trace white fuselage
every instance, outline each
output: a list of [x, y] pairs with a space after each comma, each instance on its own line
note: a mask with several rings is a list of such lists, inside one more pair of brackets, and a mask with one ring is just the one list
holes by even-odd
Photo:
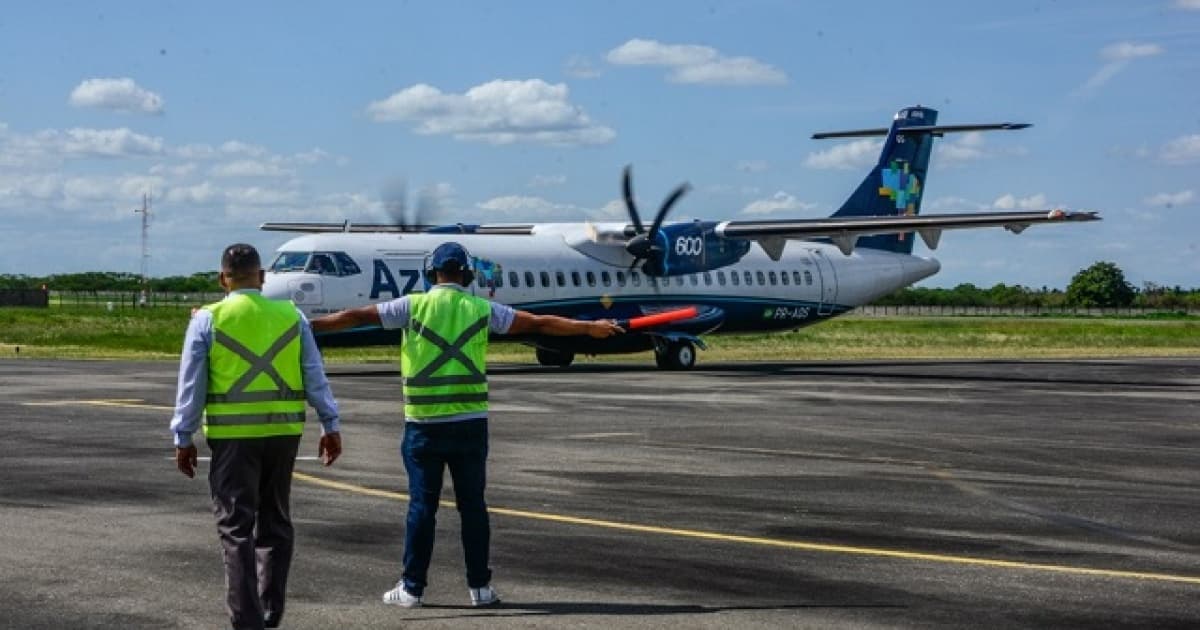
[[[524, 235], [401, 233], [325, 233], [302, 236], [285, 243], [278, 251], [274, 270], [268, 271], [264, 293], [270, 297], [291, 299], [310, 317], [387, 300], [427, 288], [423, 273], [429, 253], [442, 242], [457, 241], [485, 265], [470, 288], [472, 292], [527, 311], [585, 318], [628, 316], [631, 308], [646, 311], [674, 305], [700, 305], [721, 309], [724, 316], [712, 332], [740, 332], [797, 328], [848, 311], [936, 273], [941, 265], [934, 259], [861, 248], [846, 256], [831, 244], [807, 241], [790, 242], [777, 262], [756, 246], [737, 263], [708, 271], [664, 278], [651, 278], [626, 264], [616, 265], [589, 255], [583, 224], [540, 224]], [[313, 264], [321, 253], [335, 262], [334, 269]], [[294, 269], [280, 264], [289, 253]]]

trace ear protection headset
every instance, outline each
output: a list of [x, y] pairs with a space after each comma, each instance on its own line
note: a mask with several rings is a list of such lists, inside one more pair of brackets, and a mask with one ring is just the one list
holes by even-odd
[[430, 285], [437, 284], [437, 269], [433, 267], [434, 261], [442, 249], [452, 247], [458, 250], [457, 255], [451, 256], [451, 258], [465, 257], [466, 267], [461, 260], [446, 260], [442, 265], [441, 269], [460, 270], [462, 274], [462, 286], [469, 286], [474, 282], [475, 274], [471, 266], [472, 257], [467, 250], [457, 243], [450, 242], [439, 246], [427, 260], [424, 272], [425, 279]]

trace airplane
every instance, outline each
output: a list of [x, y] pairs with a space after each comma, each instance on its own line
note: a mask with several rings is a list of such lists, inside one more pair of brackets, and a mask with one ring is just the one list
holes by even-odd
[[[308, 318], [390, 299], [429, 288], [423, 273], [432, 249], [449, 239], [459, 242], [471, 253], [475, 275], [469, 291], [529, 312], [581, 319], [626, 319], [687, 308], [688, 318], [602, 340], [580, 337], [498, 336], [532, 346], [540, 365], [567, 367], [579, 353], [589, 355], [653, 351], [657, 366], [664, 369], [685, 370], [695, 366], [697, 348], [706, 348], [702, 335], [793, 330], [834, 318], [937, 273], [941, 265], [935, 258], [912, 255], [915, 233], [932, 251], [944, 230], [1001, 227], [1018, 234], [1030, 225], [1099, 221], [1097, 212], [1060, 210], [919, 215], [933, 140], [948, 133], [1027, 128], [1023, 123], [937, 125], [937, 110], [917, 105], [899, 110], [889, 127], [818, 133], [813, 138], [885, 137], [878, 161], [841, 207], [828, 218], [754, 221], [666, 221], [667, 213], [687, 190], [686, 184], [671, 192], [647, 227], [634, 202], [630, 168], [624, 170], [622, 189], [629, 223], [572, 223], [419, 225], [328, 223], [263, 223], [262, 230], [310, 233], [282, 244], [267, 272], [263, 293], [269, 297], [292, 300]], [[400, 331], [363, 328], [318, 335], [321, 346], [396, 344]]]

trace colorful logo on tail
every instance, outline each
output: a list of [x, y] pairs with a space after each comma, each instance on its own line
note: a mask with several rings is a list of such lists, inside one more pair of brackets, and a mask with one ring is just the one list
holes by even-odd
[[882, 169], [880, 173], [882, 186], [878, 189], [880, 196], [885, 196], [892, 199], [899, 214], [912, 215], [916, 214], [916, 204], [919, 199], [921, 191], [921, 183], [917, 176], [909, 172], [909, 162], [899, 159], [895, 159], [890, 162], [888, 168]]

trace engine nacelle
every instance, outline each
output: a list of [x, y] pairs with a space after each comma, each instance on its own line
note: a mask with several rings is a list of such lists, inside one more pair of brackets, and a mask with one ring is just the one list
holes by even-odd
[[749, 252], [752, 243], [748, 240], [723, 238], [715, 234], [714, 229], [718, 222], [697, 220], [691, 223], [682, 223], [662, 226], [657, 234], [655, 251], [661, 253], [650, 258], [642, 265], [643, 272], [651, 276], [676, 276], [706, 271], [734, 264]]

